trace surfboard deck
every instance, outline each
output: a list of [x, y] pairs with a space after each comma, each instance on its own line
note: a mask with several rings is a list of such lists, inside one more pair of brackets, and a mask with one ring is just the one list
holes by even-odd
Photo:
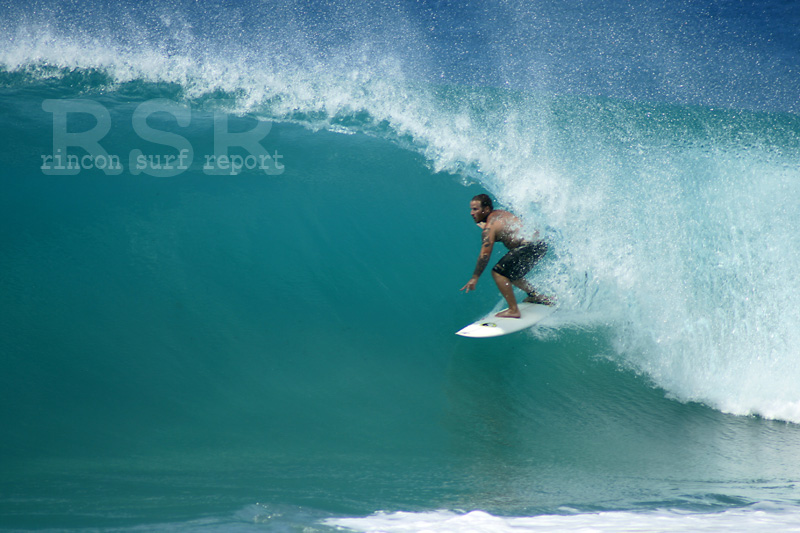
[[499, 317], [495, 316], [497, 312], [493, 312], [459, 330], [456, 334], [464, 337], [483, 338], [502, 336], [529, 328], [545, 318], [556, 309], [552, 306], [530, 303], [518, 303], [521, 314], [521, 318], [513, 318]]

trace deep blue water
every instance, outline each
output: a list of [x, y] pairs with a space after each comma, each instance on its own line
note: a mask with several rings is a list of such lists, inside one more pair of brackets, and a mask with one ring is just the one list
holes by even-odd
[[[800, 281], [800, 207], [799, 9], [791, 2], [373, 3], [97, 3], [3, 3], [0, 12], [0, 218], [0, 529], [193, 531], [410, 530], [555, 531], [581, 527], [599, 530], [785, 530], [800, 523], [800, 394]], [[485, 273], [475, 293], [458, 293], [474, 268], [480, 235], [468, 216], [469, 199], [486, 191], [544, 235], [552, 249], [530, 280], [559, 299], [559, 310], [539, 328], [499, 339], [476, 342], [452, 334], [500, 302], [492, 280]]]

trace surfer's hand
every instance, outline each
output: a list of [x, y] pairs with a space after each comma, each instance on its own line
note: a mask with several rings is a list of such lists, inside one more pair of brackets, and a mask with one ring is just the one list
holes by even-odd
[[466, 294], [472, 290], [475, 290], [476, 285], [478, 280], [475, 278], [471, 278], [467, 284], [459, 290], [465, 291]]

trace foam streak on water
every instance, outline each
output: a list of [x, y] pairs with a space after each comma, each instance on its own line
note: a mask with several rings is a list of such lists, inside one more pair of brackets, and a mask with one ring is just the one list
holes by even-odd
[[545, 515], [530, 517], [497, 517], [481, 511], [474, 511], [463, 514], [443, 511], [424, 513], [380, 513], [364, 518], [341, 518], [325, 520], [326, 524], [366, 533], [437, 532], [469, 531], [482, 533], [547, 532], [648, 532], [654, 533], [719, 531], [734, 532], [787, 532], [800, 530], [800, 516], [797, 512], [776, 510], [767, 505], [764, 509], [739, 509], [713, 514], [700, 514], [665, 511], [650, 513], [611, 512], [570, 515]]

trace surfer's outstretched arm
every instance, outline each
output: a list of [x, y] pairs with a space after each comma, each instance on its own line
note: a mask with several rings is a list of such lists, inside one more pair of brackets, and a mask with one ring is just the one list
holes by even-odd
[[467, 293], [475, 289], [478, 279], [488, 264], [491, 256], [496, 237], [495, 233], [494, 225], [490, 223], [484, 225], [482, 233], [482, 242], [480, 251], [476, 266], [472, 277], [468, 282], [461, 290]]

